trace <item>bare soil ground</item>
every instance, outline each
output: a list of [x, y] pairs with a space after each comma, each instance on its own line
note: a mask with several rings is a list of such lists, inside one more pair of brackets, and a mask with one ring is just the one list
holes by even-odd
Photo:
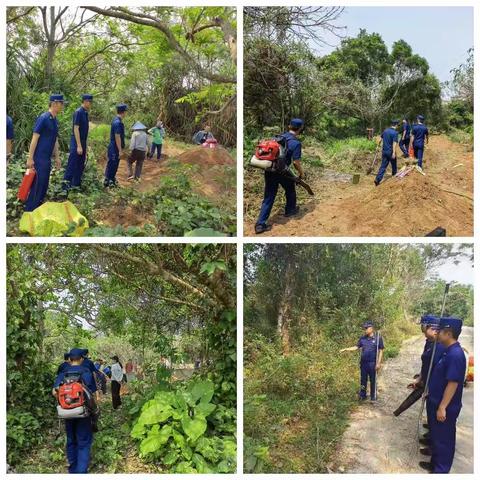
[[[362, 175], [359, 184], [353, 185], [349, 176], [327, 172], [312, 181], [315, 197], [309, 197], [298, 187], [300, 212], [296, 217], [287, 218], [283, 217], [284, 199], [280, 191], [269, 222], [273, 228], [264, 235], [277, 236], [423, 236], [440, 226], [446, 229], [448, 236], [473, 236], [473, 154], [463, 145], [451, 142], [444, 134], [431, 137], [425, 153], [424, 165], [425, 177], [415, 171], [402, 179], [389, 177], [389, 170], [383, 182], [376, 188], [373, 183], [374, 175]], [[255, 235], [251, 211], [245, 215], [248, 220], [244, 226], [245, 235]], [[262, 198], [257, 198], [257, 206], [249, 202], [248, 209], [259, 208]], [[379, 168], [377, 163], [374, 173]], [[399, 167], [403, 166], [400, 159]]]
[[[330, 470], [335, 473], [425, 473], [418, 467], [418, 462], [429, 458], [418, 454], [417, 423], [420, 407], [420, 401], [395, 418], [392, 413], [410, 392], [405, 388], [419, 368], [419, 361], [424, 342], [424, 337], [415, 337], [404, 342], [399, 354], [396, 358], [386, 361], [379, 376], [378, 403], [374, 405], [368, 403], [362, 404], [351, 414], [351, 422], [338, 445], [337, 453], [331, 463]], [[473, 384], [468, 384], [463, 393], [463, 407], [457, 425], [457, 439], [455, 459], [451, 473], [473, 473]], [[473, 327], [464, 327], [459, 341], [468, 351], [473, 352]]]
[[[220, 204], [236, 202], [235, 161], [226, 149], [220, 146], [214, 149], [192, 146], [188, 148], [182, 143], [166, 142], [163, 148], [161, 159], [145, 159], [140, 182], [128, 181], [127, 157], [121, 158], [117, 174], [117, 179], [121, 188], [133, 188], [141, 192], [149, 192], [159, 187], [166, 176], [174, 173], [177, 163], [190, 166], [187, 174], [195, 192], [213, 203]], [[97, 211], [99, 222], [112, 227], [119, 225], [126, 227], [133, 226], [141, 227], [148, 223], [153, 223], [151, 215], [143, 210], [141, 205], [132, 205], [122, 209], [108, 206]], [[103, 156], [98, 163], [99, 172], [103, 175], [107, 159]]]

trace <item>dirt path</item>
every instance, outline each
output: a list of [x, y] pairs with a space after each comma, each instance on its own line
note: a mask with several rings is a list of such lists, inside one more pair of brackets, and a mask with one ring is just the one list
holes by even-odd
[[[429, 459], [418, 453], [416, 440], [417, 422], [420, 406], [418, 402], [398, 417], [392, 416], [392, 412], [410, 392], [403, 386], [408, 384], [415, 373], [424, 342], [423, 337], [416, 337], [405, 342], [398, 356], [386, 362], [379, 377], [378, 405], [363, 404], [357, 408], [351, 416], [351, 422], [338, 446], [337, 453], [330, 467], [333, 472], [344, 473], [421, 473], [422, 471], [418, 466], [418, 461]], [[463, 390], [463, 408], [457, 424], [457, 442], [455, 459], [451, 473], [473, 473], [473, 383]], [[464, 327], [459, 341], [468, 351], [473, 351], [473, 327]]]
[[[446, 228], [448, 236], [473, 236], [473, 153], [467, 151], [465, 146], [451, 142], [445, 135], [431, 136], [425, 155], [425, 177], [416, 171], [402, 179], [387, 177], [378, 188], [373, 185], [374, 176], [362, 175], [358, 185], [354, 185], [343, 176], [323, 175], [312, 186], [317, 195], [312, 199], [300, 191], [299, 195], [300, 213], [294, 218], [287, 219], [282, 216], [283, 198], [279, 195], [270, 222], [274, 228], [267, 235], [279, 236], [424, 236], [438, 226]], [[249, 223], [244, 226], [246, 235], [254, 235], [253, 225]]]
[[[171, 141], [166, 143], [163, 148], [161, 159], [145, 159], [140, 182], [128, 181], [128, 170], [126, 157], [121, 158], [116, 177], [121, 188], [134, 190], [145, 193], [158, 189], [166, 177], [178, 172], [179, 163], [182, 168], [181, 172], [187, 176], [194, 192], [217, 205], [235, 204], [236, 200], [235, 161], [226, 149], [220, 146], [215, 149], [208, 149]], [[120, 207], [116, 205], [109, 205], [97, 211], [98, 222], [111, 227], [119, 225], [126, 227], [132, 226], [141, 227], [148, 223], [154, 223], [153, 212], [144, 210], [142, 205], [137, 202]], [[103, 176], [107, 159], [103, 156], [98, 163], [99, 174]]]
[[[135, 185], [139, 191], [144, 192], [156, 187], [159, 183], [162, 173], [164, 174], [166, 169], [166, 164], [172, 159], [183, 153], [186, 150], [170, 143], [165, 145], [160, 160], [152, 159], [145, 159], [142, 170], [142, 175], [141, 182], [135, 184], [128, 180], [127, 162], [125, 158], [121, 158], [116, 178], [122, 187], [128, 187]], [[103, 157], [98, 164], [99, 171], [103, 175], [105, 169], [106, 157]]]

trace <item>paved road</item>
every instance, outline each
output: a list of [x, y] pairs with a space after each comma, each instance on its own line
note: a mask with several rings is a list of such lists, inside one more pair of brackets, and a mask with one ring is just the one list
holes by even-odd
[[[340, 441], [336, 456], [330, 467], [333, 472], [358, 473], [422, 473], [417, 462], [429, 459], [419, 454], [416, 441], [418, 418], [420, 406], [418, 402], [398, 417], [392, 415], [393, 410], [403, 401], [410, 391], [404, 388], [416, 372], [425, 338], [419, 336], [408, 340], [404, 343], [398, 356], [386, 362], [379, 377], [378, 405], [363, 404], [352, 413], [350, 425]], [[457, 446], [455, 458], [451, 473], [473, 473], [473, 385], [469, 385], [464, 391], [462, 411], [457, 424]], [[473, 327], [465, 327], [460, 338], [461, 345], [473, 352]]]

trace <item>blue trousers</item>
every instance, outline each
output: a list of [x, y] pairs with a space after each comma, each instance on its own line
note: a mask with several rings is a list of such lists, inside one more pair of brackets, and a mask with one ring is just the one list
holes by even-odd
[[105, 172], [105, 180], [109, 182], [116, 182], [116, 174], [119, 166], [120, 158], [118, 150], [116, 146], [110, 144], [108, 148], [108, 158], [106, 167]]
[[86, 159], [86, 151], [85, 147], [84, 147], [82, 156], [77, 154], [76, 147], [71, 147], [67, 164], [64, 176], [64, 180], [63, 189], [67, 190], [72, 187], [80, 187], [82, 178], [85, 167]]
[[272, 172], [265, 172], [265, 179], [264, 198], [261, 207], [259, 216], [257, 220], [257, 225], [265, 225], [269, 217], [280, 185], [281, 185], [285, 192], [286, 199], [285, 214], [293, 213], [296, 209], [296, 195], [295, 182], [286, 178], [286, 177], [280, 174]]
[[417, 162], [418, 166], [422, 168], [423, 161], [424, 147], [425, 146], [417, 147], [415, 145], [413, 146], [414, 150], [414, 156], [417, 160]]
[[392, 177], [393, 176], [397, 173], [397, 163], [396, 159], [393, 159], [390, 154], [382, 153], [382, 161], [378, 172], [376, 178], [376, 182], [379, 183], [381, 182], [388, 166], [391, 162], [392, 173]]
[[427, 397], [427, 416], [430, 420], [430, 425], [431, 445], [432, 455], [431, 462], [433, 466], [433, 473], [449, 473], [452, 466], [455, 452], [456, 434], [456, 423], [458, 416], [460, 410], [451, 412], [447, 407], [447, 419], [443, 422], [437, 421], [436, 414], [439, 405], [430, 402]]
[[24, 210], [28, 212], [33, 211], [43, 203], [48, 190], [50, 174], [51, 172], [51, 158], [34, 158], [34, 164], [36, 175], [31, 187], [29, 195], [25, 204]]
[[365, 399], [367, 396], [367, 385], [368, 379], [370, 382], [370, 397], [372, 400], [376, 400], [376, 362], [366, 362], [364, 363], [360, 363], [360, 373], [361, 377], [360, 382], [361, 385], [359, 394], [360, 398]]
[[154, 155], [156, 149], [157, 151], [157, 160], [159, 160], [161, 158], [162, 144], [158, 144], [152, 143], [151, 148], [149, 155], [149, 158], [152, 158]]
[[65, 422], [67, 438], [66, 449], [67, 457], [69, 464], [69, 473], [87, 473], [90, 461], [90, 452], [93, 440], [92, 423], [90, 416], [85, 418], [66, 420]]
[[405, 137], [405, 139], [401, 139], [399, 143], [399, 147], [404, 155], [407, 156], [408, 156], [408, 152], [410, 140], [410, 137]]

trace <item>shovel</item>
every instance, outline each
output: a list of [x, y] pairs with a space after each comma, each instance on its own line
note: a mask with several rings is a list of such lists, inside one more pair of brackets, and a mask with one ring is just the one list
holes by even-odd
[[371, 165], [367, 171], [367, 175], [370, 175], [372, 172], [377, 160], [379, 148], [379, 144], [377, 144], [373, 161]]

